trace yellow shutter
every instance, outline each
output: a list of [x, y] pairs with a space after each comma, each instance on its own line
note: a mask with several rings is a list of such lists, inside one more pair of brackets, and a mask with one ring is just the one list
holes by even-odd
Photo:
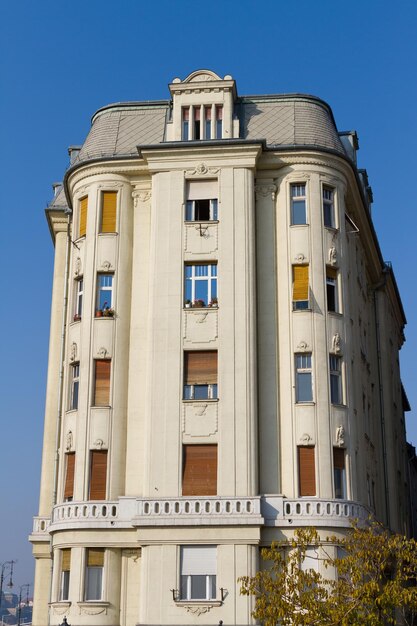
[[61, 567], [61, 571], [70, 571], [71, 555], [71, 549], [63, 549], [62, 552]]
[[90, 548], [87, 552], [87, 567], [103, 567], [104, 563], [104, 549], [94, 549]]
[[81, 237], [86, 235], [87, 212], [88, 206], [88, 195], [80, 200], [79, 207], [80, 214], [79, 223], [79, 236]]
[[102, 204], [101, 227], [101, 232], [103, 233], [116, 231], [116, 214], [117, 196], [117, 192], [103, 192], [102, 197]]
[[308, 264], [303, 266], [293, 266], [293, 301], [308, 301], [309, 297], [309, 285], [308, 268]]

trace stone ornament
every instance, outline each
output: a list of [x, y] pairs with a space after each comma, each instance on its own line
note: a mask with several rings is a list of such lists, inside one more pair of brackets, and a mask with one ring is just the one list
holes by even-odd
[[105, 271], [109, 271], [112, 266], [110, 262], [111, 261], [105, 260], [102, 263], [101, 268], [105, 270]]
[[88, 615], [99, 615], [103, 613], [107, 614], [107, 609], [106, 607], [98, 606], [96, 608], [92, 608], [94, 607], [90, 605], [88, 607], [83, 604], [80, 608], [80, 613]]
[[301, 264], [305, 262], [306, 258], [303, 253], [300, 253], [295, 256], [294, 261], [299, 264]]
[[212, 606], [211, 605], [199, 606], [186, 605], [182, 607], [185, 608], [187, 612], [197, 616], [207, 613], [211, 610]]
[[303, 433], [300, 438], [300, 442], [304, 444], [304, 445], [308, 445], [312, 440], [312, 437], [307, 433]]
[[336, 429], [336, 445], [340, 447], [342, 447], [345, 443], [345, 430], [342, 424]]
[[329, 250], [328, 259], [329, 257], [329, 263], [333, 266], [335, 266], [337, 263], [337, 251], [335, 247], [333, 245]]
[[102, 450], [102, 449], [104, 445], [104, 441], [102, 439], [98, 438], [94, 443], [94, 447], [98, 450]]
[[75, 361], [77, 357], [77, 353], [78, 349], [77, 345], [74, 341], [71, 345], [70, 350], [70, 361]]
[[140, 191], [136, 190], [132, 192], [132, 197], [134, 201], [134, 207], [136, 208], [139, 202], [144, 203], [150, 200], [152, 195], [151, 190], [142, 190]]
[[300, 342], [297, 347], [297, 350], [303, 352], [307, 350], [308, 346], [307, 342], [303, 340], [303, 341]]
[[191, 176], [194, 176], [199, 175], [197, 176], [213, 175], [217, 174], [219, 172], [219, 168], [208, 168], [205, 163], [200, 163], [195, 169], [191, 170], [187, 170], [186, 173]]
[[340, 335], [337, 331], [333, 336], [332, 343], [332, 352], [336, 354], [340, 354], [341, 352], [341, 339]]
[[273, 201], [274, 200], [275, 200], [277, 188], [275, 184], [257, 184], [255, 187], [255, 192], [258, 197], [271, 197]]
[[195, 415], [201, 417], [199, 416], [203, 416], [206, 413], [208, 405], [207, 404], [203, 404], [201, 405], [195, 405]]
[[77, 257], [74, 264], [74, 275], [76, 276], [80, 276], [82, 273], [82, 267], [81, 258], [79, 257]]
[[207, 318], [208, 312], [203, 312], [196, 315], [196, 323], [201, 324], [205, 323]]
[[100, 358], [105, 359], [108, 353], [108, 350], [104, 347], [100, 347], [100, 348], [97, 353]]
[[70, 429], [67, 433], [66, 438], [66, 451], [68, 452], [72, 450], [73, 444], [73, 435], [71, 430]]

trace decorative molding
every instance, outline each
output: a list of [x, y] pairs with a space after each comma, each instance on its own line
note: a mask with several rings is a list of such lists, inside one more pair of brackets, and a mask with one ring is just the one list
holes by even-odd
[[99, 615], [103, 613], [107, 615], [107, 609], [110, 603], [106, 602], [80, 602], [78, 603], [80, 614], [91, 615]]
[[264, 197], [262, 198], [271, 197], [273, 201], [276, 197], [277, 187], [275, 184], [269, 184], [271, 183], [265, 184], [259, 183], [255, 185], [255, 192], [258, 197]]
[[205, 323], [207, 318], [208, 313], [209, 312], [206, 311], [196, 314], [196, 323], [200, 324]]
[[105, 189], [106, 191], [110, 191], [113, 189], [120, 189], [124, 186], [123, 183], [118, 183], [111, 182], [107, 183], [100, 183], [97, 185], [97, 189]]
[[82, 265], [81, 258], [78, 256], [75, 261], [74, 264], [74, 275], [78, 277], [78, 276], [82, 275]]
[[197, 606], [189, 605], [181, 605], [187, 612], [197, 616], [210, 612], [211, 608], [216, 605], [201, 605]]
[[297, 346], [297, 350], [301, 352], [303, 352], [307, 350], [308, 349], [308, 345], [306, 341], [302, 340]]
[[104, 347], [100, 347], [97, 353], [98, 357], [102, 359], [104, 359], [106, 358], [108, 354], [108, 350]]
[[73, 444], [73, 434], [71, 430], [70, 429], [67, 433], [66, 438], [66, 451], [69, 452], [72, 450]]
[[61, 601], [63, 602], [55, 602], [50, 604], [54, 614], [57, 615], [63, 615], [67, 613], [69, 613], [70, 605], [71, 607], [71, 602], [65, 602]]
[[336, 430], [336, 435], [335, 437], [337, 446], [340, 447], [344, 446], [345, 442], [345, 430], [343, 425], [339, 425], [337, 429]]
[[329, 249], [328, 256], [329, 262], [332, 266], [336, 266], [337, 264], [337, 249], [333, 246]]
[[308, 433], [303, 433], [300, 438], [299, 441], [305, 445], [307, 445], [311, 443], [313, 439], [312, 438]]
[[219, 171], [219, 168], [208, 168], [205, 163], [201, 162], [197, 167], [192, 170], [186, 170], [185, 174], [189, 176], [208, 176], [206, 175], [212, 176], [216, 175]]
[[76, 343], [74, 341], [71, 345], [70, 350], [70, 361], [75, 361], [77, 357], [78, 348]]
[[102, 450], [104, 445], [104, 441], [102, 439], [98, 438], [94, 443], [94, 447], [98, 450]]
[[134, 203], [134, 207], [137, 208], [139, 202], [144, 203], [148, 202], [151, 199], [152, 195], [152, 191], [150, 190], [135, 190], [132, 192], [132, 196]]
[[203, 404], [199, 405], [194, 405], [195, 413], [196, 416], [202, 416], [206, 413], [208, 405], [209, 404]]
[[110, 261], [106, 260], [104, 260], [101, 265], [101, 268], [105, 270], [105, 271], [109, 271], [112, 267], [112, 265]]
[[294, 261], [299, 264], [301, 264], [305, 262], [306, 260], [306, 258], [303, 253], [299, 253], [294, 257]]
[[342, 342], [340, 334], [337, 332], [333, 335], [332, 342], [332, 352], [336, 354], [340, 354], [342, 350]]
[[136, 563], [141, 556], [141, 549], [130, 548], [128, 549], [122, 549], [122, 556], [123, 556], [127, 558], [132, 558], [132, 560]]

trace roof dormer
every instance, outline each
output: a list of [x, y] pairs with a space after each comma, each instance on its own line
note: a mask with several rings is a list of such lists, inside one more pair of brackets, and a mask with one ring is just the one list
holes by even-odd
[[239, 134], [239, 125], [238, 120], [234, 118], [234, 102], [237, 95], [235, 82], [229, 74], [222, 78], [210, 70], [197, 70], [183, 80], [175, 78], [169, 86], [173, 102], [173, 108], [172, 123], [167, 126], [167, 141], [188, 141], [215, 140], [237, 138]]

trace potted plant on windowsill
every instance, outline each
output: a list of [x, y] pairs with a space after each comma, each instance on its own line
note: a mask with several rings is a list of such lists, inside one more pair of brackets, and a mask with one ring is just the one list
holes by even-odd
[[213, 308], [217, 308], [218, 306], [218, 299], [217, 297], [213, 297], [210, 302], [209, 306]]
[[185, 308], [191, 308], [191, 300], [187, 299], [186, 301], [185, 299]]
[[113, 317], [115, 316], [115, 312], [113, 308], [103, 308], [103, 316], [106, 317]]
[[96, 309], [95, 313], [95, 317], [103, 317], [103, 310], [101, 309]]
[[193, 307], [196, 308], [201, 308], [205, 307], [205, 303], [204, 300], [200, 299], [196, 299], [194, 302]]
[[73, 320], [74, 322], [82, 320], [81, 319], [81, 315], [77, 313], [75, 313], [73, 317]]

